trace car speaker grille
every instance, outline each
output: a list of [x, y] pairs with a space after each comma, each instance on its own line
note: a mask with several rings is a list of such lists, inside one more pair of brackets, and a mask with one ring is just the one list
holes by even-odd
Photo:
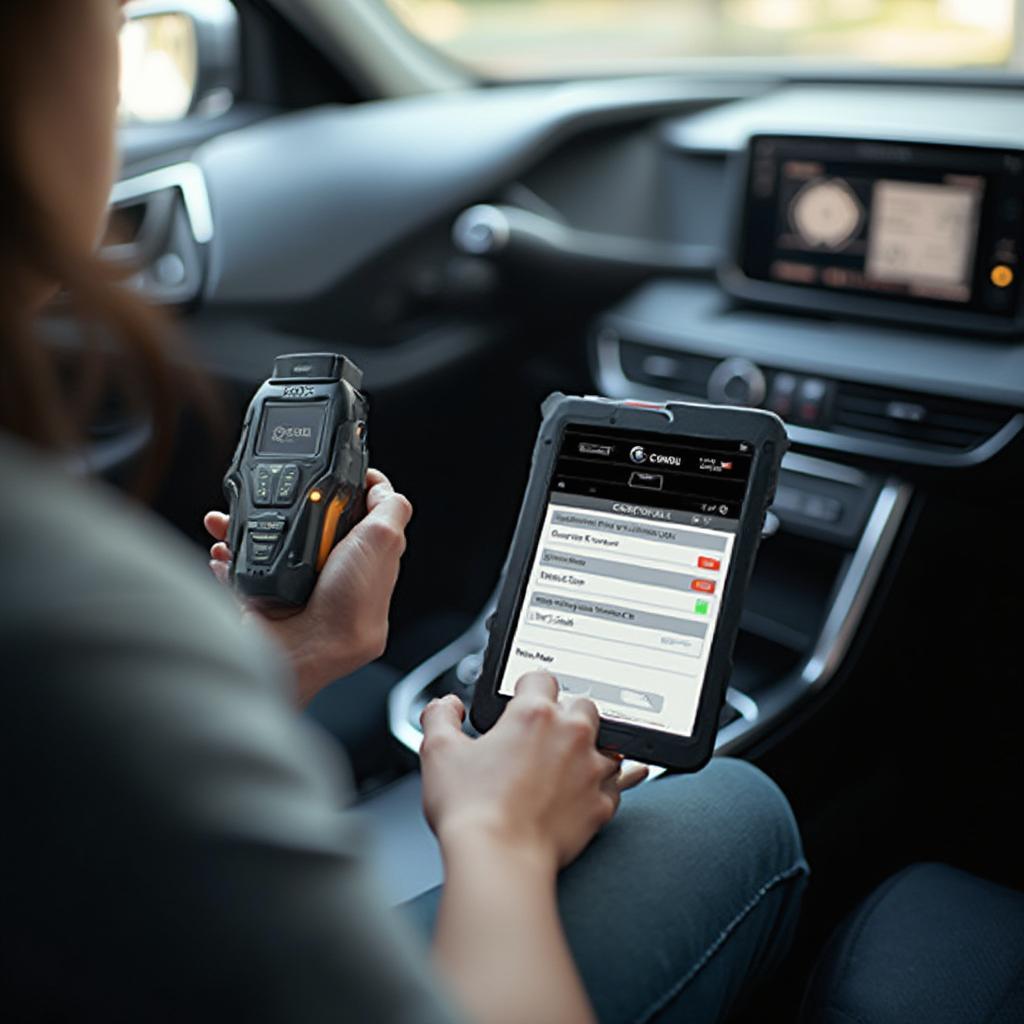
[[970, 450], [985, 442], [1000, 430], [1012, 416], [1012, 410], [972, 402], [845, 382], [837, 385], [830, 426], [838, 432], [866, 436], [884, 436], [943, 450]]

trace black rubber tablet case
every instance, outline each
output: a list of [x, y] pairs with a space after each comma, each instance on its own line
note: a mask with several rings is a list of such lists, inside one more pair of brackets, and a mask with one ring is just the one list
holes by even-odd
[[555, 393], [543, 405], [544, 417], [534, 450], [530, 478], [504, 573], [498, 604], [470, 717], [477, 730], [485, 731], [495, 724], [509, 698], [497, 692], [549, 496], [551, 479], [565, 425], [603, 426], [709, 439], [725, 439], [750, 442], [754, 456], [740, 525], [692, 736], [680, 737], [656, 730], [602, 722], [598, 744], [634, 759], [683, 771], [698, 771], [711, 757], [729, 676], [742, 605], [754, 563], [766, 512], [773, 499], [780, 461], [788, 443], [783, 423], [773, 414], [758, 410], [675, 403], [653, 408], [598, 398], [570, 397]]

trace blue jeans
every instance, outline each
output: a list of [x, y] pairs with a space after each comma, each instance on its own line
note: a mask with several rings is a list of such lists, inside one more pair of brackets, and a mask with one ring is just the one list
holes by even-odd
[[[774, 970], [789, 948], [808, 871], [795, 821], [784, 795], [767, 777], [746, 762], [718, 758], [697, 775], [661, 778], [624, 795], [619, 814], [559, 880], [559, 903], [570, 946], [601, 1024], [665, 1024], [676, 1021], [698, 1024], [723, 1020], [737, 1001]], [[432, 930], [441, 891], [436, 888], [404, 906], [407, 913], [426, 931]]]

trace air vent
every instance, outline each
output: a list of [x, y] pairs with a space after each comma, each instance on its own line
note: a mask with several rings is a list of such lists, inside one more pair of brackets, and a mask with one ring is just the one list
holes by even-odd
[[628, 378], [635, 382], [662, 388], [690, 397], [703, 398], [707, 396], [708, 379], [720, 360], [718, 360], [634, 342], [622, 341], [620, 350], [623, 371]]
[[832, 429], [840, 433], [864, 436], [883, 436], [945, 451], [965, 451], [975, 448], [996, 434], [1010, 419], [1012, 410], [966, 401], [851, 383], [840, 383], [837, 388], [832, 413]]
[[116, 234], [103, 249], [104, 255], [113, 262], [136, 271], [127, 283], [154, 302], [171, 305], [188, 305], [200, 296], [205, 268], [204, 247], [213, 239], [213, 219], [204, 177], [197, 166], [187, 163], [174, 165], [119, 182], [114, 188], [110, 201]]

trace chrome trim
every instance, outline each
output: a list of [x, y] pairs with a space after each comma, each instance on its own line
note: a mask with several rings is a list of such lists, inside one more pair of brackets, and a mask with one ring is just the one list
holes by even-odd
[[757, 704], [758, 715], [754, 721], [736, 721], [719, 732], [715, 753], [728, 754], [747, 748], [754, 738], [768, 733], [775, 724], [791, 714], [794, 708], [813, 693], [820, 692], [832, 681], [855, 637], [904, 518], [912, 493], [912, 487], [897, 479], [889, 479], [883, 486], [873, 506], [857, 547], [838, 581], [822, 628], [809, 655], [795, 672], [758, 691]]
[[388, 698], [388, 712], [389, 728], [393, 737], [412, 753], [418, 754], [422, 741], [422, 733], [413, 723], [413, 716], [418, 705], [424, 705], [428, 702], [424, 695], [438, 678], [456, 665], [466, 656], [480, 651], [486, 644], [485, 620], [490, 611], [489, 605], [484, 614], [464, 633], [424, 662], [392, 688]]
[[[900, 443], [853, 436], [801, 426], [786, 424], [787, 433], [791, 440], [802, 445], [849, 454], [920, 465], [950, 468], [965, 468], [981, 464], [996, 455], [1024, 430], [1024, 413], [1017, 413], [1011, 417], [1003, 427], [981, 444], [967, 451], [949, 453], [908, 446]], [[707, 402], [707, 396], [692, 396], [632, 381], [622, 369], [620, 349], [621, 338], [613, 328], [603, 328], [597, 334], [595, 341], [596, 378], [602, 394], [612, 398], [633, 398], [657, 401], [685, 400]]]
[[748, 695], [730, 686], [726, 692], [726, 703], [732, 706], [741, 716], [718, 730], [715, 741], [715, 754], [724, 753], [755, 727], [761, 717], [761, 711], [756, 701]]
[[849, 648], [896, 537], [912, 494], [910, 485], [891, 477], [882, 488], [862, 533], [861, 538], [838, 587], [817, 641], [801, 672], [801, 681], [809, 688], [819, 688], [831, 679]]
[[110, 204], [113, 209], [169, 189], [177, 188], [181, 193], [194, 239], [200, 245], [210, 244], [214, 236], [214, 223], [211, 205], [204, 175], [197, 165], [187, 162], [166, 167], [118, 182], [111, 191]]
[[769, 508], [765, 513], [761, 534], [762, 540], [767, 539], [776, 535], [781, 527], [781, 521], [778, 515]]
[[758, 714], [758, 704], [746, 694], [730, 686], [726, 693], [726, 702], [734, 708], [743, 720], [750, 722], [756, 721]]
[[826, 479], [860, 488], [869, 482], [868, 474], [848, 465], [835, 463], [791, 451], [787, 451], [783, 457], [782, 466], [784, 470], [802, 475]]

